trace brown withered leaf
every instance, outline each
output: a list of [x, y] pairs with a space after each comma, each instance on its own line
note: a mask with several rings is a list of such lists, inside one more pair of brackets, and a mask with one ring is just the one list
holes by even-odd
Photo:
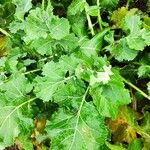
[[136, 128], [137, 124], [134, 112], [130, 109], [127, 107], [122, 107], [120, 110], [120, 111], [117, 118], [114, 120], [108, 120], [107, 123], [108, 126], [111, 131], [112, 135], [112, 141], [116, 143], [118, 143], [119, 141], [119, 143], [123, 142], [130, 143], [133, 139], [137, 138], [137, 132]]
[[8, 51], [8, 50], [7, 43], [8, 45], [7, 41], [7, 37], [5, 36], [0, 35], [0, 57], [7, 55]]

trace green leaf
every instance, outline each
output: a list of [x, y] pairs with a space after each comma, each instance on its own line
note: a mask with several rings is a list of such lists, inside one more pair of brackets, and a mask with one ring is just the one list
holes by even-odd
[[29, 66], [34, 63], [36, 63], [36, 61], [31, 59], [27, 59], [23, 61], [23, 62], [25, 66]]
[[9, 24], [9, 29], [11, 32], [12, 33], [17, 33], [18, 30], [24, 30], [25, 25], [24, 22], [16, 21], [14, 21]]
[[[27, 108], [21, 108], [23, 102], [18, 105], [14, 104], [16, 103], [14, 101], [13, 105], [8, 104], [8, 103], [4, 105], [1, 104], [0, 107], [0, 138], [2, 141], [2, 145], [7, 146], [11, 146], [14, 142], [16, 137], [18, 137], [19, 133], [23, 131], [21, 130], [26, 130], [26, 134], [27, 132], [27, 131], [31, 129], [32, 125], [32, 119], [25, 117], [27, 116], [22, 115], [22, 112], [25, 111], [27, 112]], [[25, 99], [24, 102], [26, 102]], [[4, 102], [4, 99], [3, 100]]]
[[17, 67], [18, 61], [16, 59], [12, 58], [8, 59], [7, 59], [5, 63], [5, 70], [10, 73], [10, 72], [13, 73], [11, 72], [15, 73], [18, 72], [18, 68]]
[[[69, 75], [73, 75], [77, 66], [77, 65], [82, 61], [73, 55], [69, 55], [71, 56], [62, 56], [59, 61], [59, 62], [54, 63], [53, 61], [50, 62], [45, 64], [43, 68], [43, 70], [42, 74], [45, 76], [54, 76], [54, 78], [57, 76], [64, 76], [68, 70], [69, 74]], [[71, 60], [73, 61], [70, 61]]]
[[10, 100], [11, 99], [12, 101], [16, 101], [14, 100], [20, 98], [25, 97], [26, 93], [28, 93], [32, 90], [32, 86], [29, 82], [24, 76], [24, 75], [19, 74], [21, 75], [15, 74], [17, 75], [12, 76], [8, 81], [3, 83], [0, 87], [0, 91], [4, 92], [3, 95], [7, 97], [6, 98]]
[[[8, 106], [9, 109], [5, 109], [8, 107], [5, 108], [5, 105], [1, 105], [0, 108], [1, 108], [0, 113], [1, 113], [0, 116], [0, 138], [2, 139], [3, 143], [1, 143], [5, 146], [9, 146], [12, 145], [15, 139], [15, 137], [17, 137], [19, 133], [20, 132], [19, 127], [17, 123], [17, 117], [16, 119], [17, 114], [15, 113], [14, 112], [12, 116], [11, 113], [13, 110], [11, 106], [10, 107]], [[4, 99], [3, 100], [4, 102]]]
[[126, 37], [129, 48], [136, 50], [142, 50], [146, 47], [145, 46], [150, 44], [149, 39], [149, 31], [144, 30], [146, 29], [141, 29], [141, 23], [140, 16], [134, 15], [130, 16], [126, 16], [124, 25], [124, 29], [127, 31], [130, 30], [130, 34]]
[[146, 76], [150, 75], [150, 66], [148, 65], [143, 65], [145, 64], [141, 65], [138, 69], [138, 76], [141, 77], [148, 77]]
[[138, 139], [136, 139], [132, 141], [129, 145], [128, 150], [142, 150], [142, 147], [143, 149], [142, 142]]
[[26, 68], [23, 64], [23, 63], [18, 61], [18, 59], [21, 59], [25, 57], [26, 55], [25, 51], [24, 53], [23, 50], [21, 48], [17, 47], [13, 48], [11, 48], [11, 51], [9, 53], [5, 62], [5, 71], [9, 73], [18, 73], [18, 71], [21, 72], [26, 70]]
[[[120, 61], [127, 60], [133, 60], [136, 56], [139, 53], [135, 51], [140, 51], [144, 50], [145, 46], [148, 45], [149, 45], [149, 32], [146, 33], [145, 29], [141, 29], [141, 23], [140, 16], [136, 15], [132, 15], [129, 13], [125, 18], [123, 26], [123, 30], [128, 34], [124, 39], [124, 37], [122, 38], [114, 44], [114, 42], [110, 43], [111, 45], [107, 47], [110, 51], [115, 57], [116, 59]], [[113, 15], [118, 15], [116, 14], [115, 14]], [[121, 25], [120, 23], [119, 27]], [[116, 19], [115, 21], [117, 21]]]
[[115, 7], [117, 6], [118, 2], [118, 0], [101, 0], [101, 2], [100, 3], [103, 8], [106, 8], [110, 10]]
[[[80, 106], [78, 106], [78, 110], [75, 112], [69, 112], [66, 110], [61, 108], [58, 112], [53, 115], [50, 121], [50, 123], [47, 127], [47, 131], [50, 137], [52, 138], [51, 149], [60, 149], [64, 150], [68, 149], [73, 150], [77, 150], [81, 149], [85, 150], [98, 149], [100, 145], [103, 145], [105, 140], [107, 136], [107, 132], [106, 128], [104, 124], [104, 119], [96, 110], [92, 103], [86, 103], [85, 101], [84, 105], [81, 100]], [[83, 95], [83, 99], [82, 99], [83, 101], [84, 97]]]
[[138, 52], [139, 51], [134, 50], [129, 48], [127, 42], [126, 38], [123, 38], [121, 39], [117, 42], [107, 47], [106, 47], [115, 58], [116, 59], [119, 61], [128, 60], [128, 61], [132, 60], [137, 56]]
[[[134, 8], [128, 10], [128, 3], [137, 5], [132, 0], [128, 0], [126, 7], [118, 8], [123, 2], [118, 0], [86, 0], [22, 0], [0, 0], [0, 94], [0, 149], [7, 149], [8, 146], [14, 145], [18, 145], [19, 149], [31, 150], [35, 148], [44, 150], [48, 149], [57, 150], [89, 150], [124, 149], [123, 146], [130, 149], [138, 149], [142, 144], [132, 139], [141, 139], [143, 148], [149, 149], [150, 129], [150, 119], [147, 105], [141, 108], [144, 117], [139, 116], [127, 107], [131, 101], [129, 90], [126, 89], [123, 82], [125, 77], [131, 77], [132, 82], [136, 81], [139, 86], [142, 78], [144, 91], [150, 94], [149, 71], [149, 54], [148, 47], [150, 43], [149, 19], [147, 11], [143, 13]], [[143, 96], [138, 96], [136, 90], [141, 91], [135, 87], [135, 91], [130, 90], [132, 98], [136, 98], [142, 100]], [[99, 10], [101, 11], [102, 23], [103, 29], [99, 30]], [[94, 33], [93, 37], [89, 31], [89, 27], [93, 27]], [[126, 88], [134, 87], [134, 84], [129, 84]], [[123, 79], [119, 74], [119, 70], [124, 77]], [[115, 118], [119, 114], [117, 120], [110, 121]], [[9, 41], [4, 39], [9, 35]], [[109, 131], [106, 129], [109, 125]]]
[[37, 7], [36, 9], [30, 11], [30, 12], [26, 20], [25, 25], [25, 30], [24, 28], [26, 35], [24, 38], [24, 39], [27, 43], [31, 41], [32, 40], [34, 40], [40, 38], [40, 37], [45, 38], [47, 37], [47, 33], [49, 30], [46, 24], [47, 14], [43, 12], [40, 8]]
[[4, 4], [8, 2], [8, 3], [12, 1], [10, 0], [4, 0], [6, 1], [0, 0], [0, 4]]
[[34, 82], [36, 83], [34, 83], [35, 89], [34, 87], [34, 92], [38, 98], [42, 99], [43, 101], [47, 101], [52, 100], [52, 97], [53, 95], [62, 83], [63, 85], [64, 83], [65, 82], [71, 78], [65, 78], [65, 74], [64, 76], [60, 75], [58, 75], [58, 74], [54, 72], [53, 74], [57, 75], [53, 77], [54, 76], [50, 77], [41, 77], [39, 76], [35, 78]]
[[111, 76], [111, 79], [108, 84], [104, 85], [100, 85], [96, 87], [92, 87], [90, 92], [93, 99], [93, 101], [97, 108], [100, 114], [106, 117], [110, 117], [115, 118], [117, 115], [119, 106], [126, 104], [129, 104], [131, 102], [130, 97], [128, 90], [125, 89], [124, 86], [123, 82], [120, 76], [117, 72], [114, 72], [114, 75]]
[[[35, 82], [34, 86], [35, 86], [34, 92], [35, 92], [37, 97], [43, 99], [41, 100], [47, 101], [52, 100], [53, 95], [57, 90], [61, 86], [69, 80], [73, 78], [75, 76], [71, 76], [73, 73], [74, 72], [79, 60], [74, 57], [72, 57], [72, 63], [70, 63], [70, 57], [62, 57], [62, 59], [58, 62], [56, 63], [52, 62], [52, 61], [46, 64], [45, 65], [43, 69], [43, 73], [44, 77], [41, 77], [39, 76], [35, 78]], [[67, 72], [69, 72], [69, 77], [65, 77]]]
[[[17, 9], [16, 7], [16, 14], [15, 14], [17, 18], [18, 19], [16, 19], [10, 23], [9, 28], [12, 33], [17, 33], [18, 30], [24, 30], [24, 27], [25, 29], [26, 30], [30, 29], [28, 27], [28, 26], [31, 22], [31, 27], [35, 26], [34, 27], [34, 30], [38, 31], [38, 27], [39, 25], [39, 30], [44, 30], [42, 28], [42, 24], [40, 24], [40, 20], [38, 19], [39, 17], [42, 21], [46, 21], [46, 20], [49, 16], [53, 16], [53, 7], [51, 5], [50, 1], [48, 1], [48, 5], [46, 9], [46, 11], [42, 10], [39, 8], [38, 7], [36, 11], [36, 9], [32, 12], [34, 13], [31, 13], [32, 11], [29, 12], [32, 14], [34, 14], [34, 16], [30, 15], [29, 16], [30, 19], [26, 19], [29, 21], [25, 21], [24, 16], [26, 12], [27, 14], [32, 7], [32, 0], [26, 0], [28, 1], [24, 0], [20, 1], [21, 0], [13, 0], [15, 5], [16, 5]], [[29, 37], [28, 35], [25, 36], [28, 36], [24, 38], [26, 42], [28, 42], [31, 40], [27, 38], [29, 38], [33, 39], [30, 36], [33, 34], [29, 34]], [[43, 28], [45, 26], [45, 28], [47, 27], [44, 24]], [[26, 31], [27, 35], [28, 33], [30, 32]], [[26, 29], [25, 26], [26, 26], [27, 26]], [[27, 24], [25, 23], [28, 22]], [[32, 24], [33, 21], [33, 26]], [[42, 33], [41, 31], [39, 32]], [[27, 16], [26, 18], [28, 18]], [[37, 23], [37, 27], [36, 25]], [[44, 29], [46, 30], [48, 29], [46, 29]]]
[[54, 46], [55, 45], [59, 45], [63, 48], [65, 52], [70, 53], [74, 51], [78, 46], [79, 45], [78, 43], [78, 39], [73, 33], [68, 35], [67, 36], [60, 40], [57, 40], [57, 41], [53, 39], [49, 36], [45, 39], [44, 38], [40, 38], [35, 40], [30, 44], [31, 48], [34, 48], [36, 52], [42, 55], [52, 55], [55, 51], [53, 50]]
[[136, 15], [130, 15], [125, 17], [125, 21], [123, 27], [124, 30], [130, 30], [130, 34], [137, 36], [138, 36], [140, 32], [141, 24], [140, 16]]
[[67, 53], [73, 52], [79, 45], [78, 41], [80, 40], [72, 33], [68, 35], [62, 39], [56, 42], [57, 43], [61, 45], [62, 47], [63, 45], [63, 47]]
[[60, 107], [61, 105], [61, 107], [64, 106], [71, 106], [75, 108], [77, 107], [77, 105], [80, 101], [82, 97], [85, 92], [85, 87], [84, 82], [82, 82], [78, 80], [72, 80], [74, 79], [70, 80], [65, 84], [61, 84], [63, 85], [59, 86], [59, 89], [55, 92], [54, 97], [54, 102], [58, 103]]
[[114, 31], [110, 31], [107, 33], [106, 34], [104, 37], [104, 39], [107, 43], [111, 44], [115, 42], [114, 39]]
[[58, 40], [62, 39], [68, 35], [69, 35], [70, 29], [69, 21], [65, 18], [59, 18], [55, 17], [54, 19], [53, 17], [48, 26], [48, 27], [50, 31], [50, 34], [53, 39], [57, 39]]
[[91, 6], [87, 7], [88, 9], [87, 8], [87, 13], [91, 16], [98, 16], [99, 7], [95, 5], [96, 6]]
[[49, 16], [52, 16], [53, 14], [53, 8], [52, 4], [50, 0], [48, 0], [47, 4], [46, 11]]
[[29, 11], [32, 7], [32, 0], [12, 0], [12, 1], [16, 6], [16, 11], [15, 16], [20, 20], [24, 20], [24, 17], [25, 13]]
[[99, 51], [100, 51], [102, 46], [105, 34], [109, 31], [107, 30], [108, 29], [104, 30], [101, 32], [100, 32], [91, 39], [90, 40], [86, 40], [82, 45], [81, 43], [81, 50], [85, 55], [89, 57], [93, 56], [97, 56]]
[[111, 150], [127, 150], [127, 149], [122, 147], [122, 146], [110, 144], [111, 143], [106, 142], [107, 147]]
[[43, 55], [47, 54], [45, 55], [52, 55], [52, 46], [53, 42], [52, 38], [48, 36], [46, 39], [41, 37], [42, 38], [36, 39], [31, 43], [31, 47], [35, 49], [35, 52], [36, 50], [39, 54]]
[[148, 16], [144, 16], [143, 19], [144, 19], [143, 24], [145, 25], [143, 25], [145, 29], [150, 29], [150, 17]]
[[150, 46], [150, 31], [148, 30], [143, 29], [142, 32], [142, 37], [145, 41], [146, 45]]
[[65, 18], [58, 18], [58, 17], [53, 15], [49, 16], [51, 14], [49, 14], [41, 9], [37, 7], [36, 9], [30, 11], [30, 13], [27, 18], [25, 24], [25, 29], [26, 36], [24, 38], [25, 42], [28, 43], [33, 40], [35, 40], [39, 38], [43, 38], [46, 39], [48, 35], [49, 34], [53, 39], [60, 40], [69, 35], [70, 29], [69, 21]]
[[75, 15], [80, 12], [82, 12], [84, 10], [85, 2], [84, 0], [73, 0], [71, 4], [68, 8], [67, 14], [70, 15]]
[[[13, 144], [15, 139], [19, 134], [20, 132], [24, 131], [27, 133], [28, 129], [29, 131], [31, 126], [32, 128], [32, 119], [29, 119], [27, 114], [29, 114], [29, 113], [28, 109], [23, 107], [23, 106], [29, 102], [33, 101], [35, 99], [29, 99], [29, 101], [26, 97], [26, 94], [30, 92], [32, 90], [32, 86], [31, 85], [26, 78], [22, 75], [17, 75], [10, 78], [7, 82], [2, 84], [0, 88], [1, 103], [0, 106], [0, 138], [2, 141], [2, 145], [9, 146]], [[26, 112], [26, 115], [23, 114]]]
[[85, 36], [87, 36], [85, 25], [86, 19], [86, 17], [84, 13], [79, 13], [73, 16], [68, 16], [69, 21], [71, 25], [71, 27], [73, 31], [77, 36], [81, 38]]
[[129, 46], [129, 48], [136, 50], [143, 50], [146, 45], [144, 40], [140, 37], [134, 36], [131, 35], [133, 34], [130, 35], [126, 37], [128, 46]]

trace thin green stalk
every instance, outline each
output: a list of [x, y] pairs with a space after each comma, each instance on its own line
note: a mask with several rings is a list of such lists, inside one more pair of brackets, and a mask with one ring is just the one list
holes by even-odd
[[40, 71], [42, 69], [33, 69], [35, 70], [28, 71], [22, 74], [24, 74], [25, 75], [36, 72]]
[[0, 32], [1, 32], [5, 35], [11, 37], [11, 35], [6, 31], [4, 29], [0, 28]]
[[126, 7], [126, 9], [128, 9], [130, 2], [130, 0], [127, 0]]
[[126, 80], [126, 79], [122, 77], [123, 81], [137, 91], [144, 97], [149, 100], [150, 100], [150, 96], [149, 96], [144, 92], [136, 86], [130, 82]]
[[93, 37], [95, 34], [92, 24], [90, 17], [87, 13], [86, 16], [87, 14], [88, 25], [89, 23], [89, 28]]
[[[101, 31], [102, 29], [102, 21], [100, 13], [100, 9], [99, 8], [98, 10], [98, 21], [100, 28]], [[100, 5], [100, 4], [99, 0], [97, 0], [97, 3], [98, 9]]]
[[45, 0], [42, 0], [42, 10], [46, 9], [45, 8]]
[[85, 10], [88, 23], [89, 28], [93, 37], [95, 34], [92, 23], [91, 19], [88, 13], [87, 2], [84, 0], [85, 4], [84, 8]]

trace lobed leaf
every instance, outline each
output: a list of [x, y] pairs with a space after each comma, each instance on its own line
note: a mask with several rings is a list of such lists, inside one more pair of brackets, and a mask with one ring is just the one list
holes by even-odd
[[[43, 69], [43, 73], [42, 74], [46, 77], [41, 77], [39, 76], [35, 78], [35, 82], [34, 86], [35, 86], [34, 92], [35, 92], [37, 97], [41, 98], [42, 100], [47, 101], [52, 100], [53, 93], [54, 94], [57, 90], [57, 89], [69, 80], [73, 78], [73, 74], [75, 70], [75, 68], [78, 64], [79, 60], [72, 56], [72, 60], [74, 60], [70, 65], [70, 57], [65, 56], [67, 57], [62, 57], [62, 59], [58, 62], [56, 63], [52, 62], [52, 61], [46, 64], [45, 65]], [[69, 76], [67, 77], [65, 77], [67, 72], [69, 72]]]
[[[76, 113], [67, 112], [66, 110], [61, 108], [58, 113], [54, 114], [49, 125], [47, 127], [47, 131], [49, 135], [52, 139], [51, 148], [54, 149], [64, 149], [77, 150], [82, 148], [84, 150], [98, 149], [101, 145], [103, 145], [105, 140], [107, 136], [107, 130], [105, 127], [103, 117], [99, 115], [92, 103], [85, 103], [84, 102], [83, 107], [81, 103]], [[80, 99], [80, 100], [82, 104], [82, 99]]]
[[111, 76], [111, 80], [107, 83], [109, 84], [102, 85], [100, 84], [99, 86], [91, 88], [91, 90], [90, 92], [93, 99], [93, 101], [97, 108], [100, 114], [106, 117], [110, 117], [115, 118], [117, 116], [118, 112], [118, 110], [119, 106], [130, 103], [131, 102], [130, 97], [128, 90], [125, 89], [124, 86], [123, 82], [120, 76], [117, 72], [114, 72], [114, 75]]
[[81, 0], [73, 0], [71, 4], [68, 8], [67, 14], [70, 15], [76, 15], [78, 13], [83, 11], [84, 10], [85, 2], [87, 1]]
[[110, 52], [115, 58], [116, 59], [119, 61], [128, 60], [128, 61], [133, 60], [137, 55], [138, 53], [139, 52], [133, 49], [130, 49], [127, 43], [127, 42], [126, 38], [123, 38], [119, 40], [118, 43], [114, 43], [113, 45], [107, 47], [107, 48]]
[[32, 0], [13, 0], [12, 2], [16, 5], [16, 9], [15, 16], [20, 20], [24, 20], [24, 16], [26, 12], [27, 13], [32, 7]]
[[0, 88], [1, 101], [0, 108], [0, 138], [2, 141], [2, 145], [6, 146], [4, 147], [12, 145], [14, 143], [15, 139], [20, 133], [21, 132], [25, 131], [26, 132], [30, 132], [30, 127], [32, 127], [32, 119], [27, 117], [29, 116], [28, 115], [24, 115], [24, 112], [29, 112], [27, 108], [23, 109], [23, 106], [28, 103], [28, 102], [33, 100], [34, 99], [29, 100], [26, 98], [26, 94], [30, 92], [32, 89], [32, 87], [25, 77], [22, 75], [20, 75], [16, 76], [18, 77], [14, 76], [6, 83], [5, 84], [3, 83]]

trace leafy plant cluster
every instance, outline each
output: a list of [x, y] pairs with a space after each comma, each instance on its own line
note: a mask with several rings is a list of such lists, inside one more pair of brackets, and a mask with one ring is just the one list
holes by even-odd
[[150, 53], [149, 49], [150, 43], [150, 19], [149, 15], [150, 5], [148, 0], [145, 4], [145, 12], [135, 7], [136, 2], [132, 0], [127, 0], [123, 4], [118, 0], [64, 0], [60, 1], [48, 0], [44, 0], [40, 1], [36, 0], [0, 0], [0, 79], [0, 149], [4, 149], [14, 144], [18, 149], [31, 150], [35, 149], [40, 150], [45, 150], [49, 149], [56, 150], [120, 150], [148, 150], [150, 142], [150, 109], [149, 105], [150, 95]]

